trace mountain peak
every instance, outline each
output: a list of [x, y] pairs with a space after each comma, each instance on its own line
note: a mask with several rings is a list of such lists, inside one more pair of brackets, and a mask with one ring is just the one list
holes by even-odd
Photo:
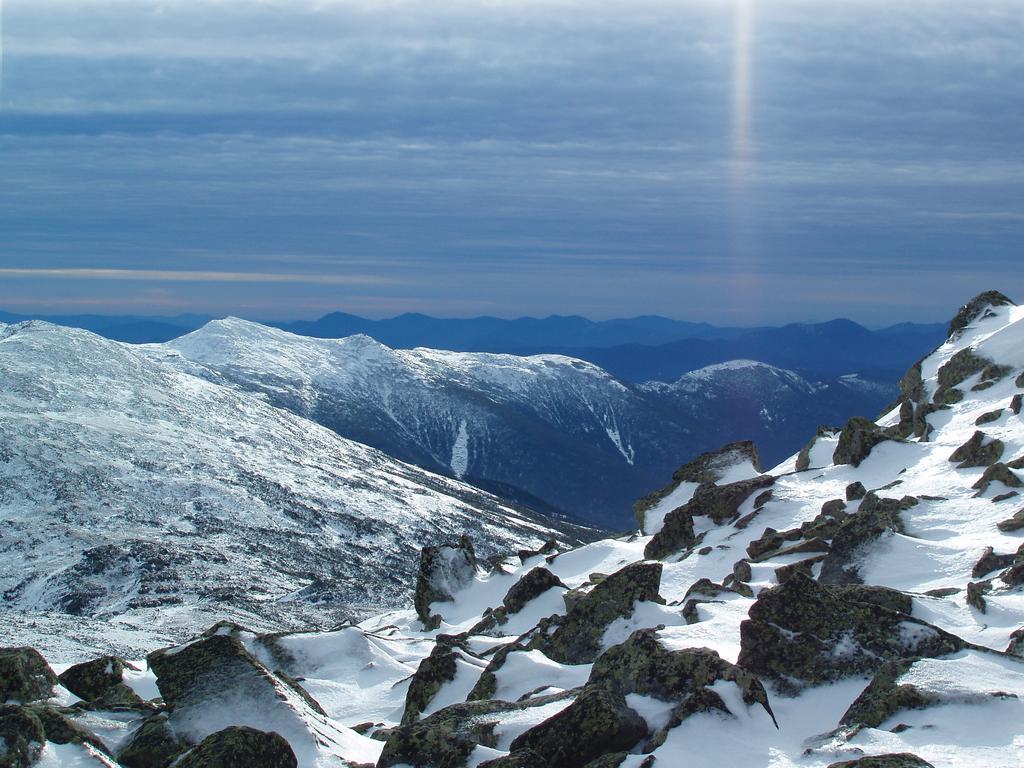
[[950, 323], [948, 331], [947, 338], [951, 339], [958, 335], [969, 325], [977, 319], [994, 314], [993, 308], [1004, 306], [1016, 306], [1016, 303], [1000, 292], [995, 290], [989, 290], [979, 294], [962, 306]]

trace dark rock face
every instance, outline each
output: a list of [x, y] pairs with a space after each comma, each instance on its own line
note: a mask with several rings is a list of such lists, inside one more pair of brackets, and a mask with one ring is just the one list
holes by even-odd
[[1024, 485], [1014, 472], [1005, 463], [997, 462], [987, 468], [981, 477], [972, 487], [981, 494], [988, 490], [991, 483], [997, 481], [1010, 488], [1019, 488], [1024, 487]]
[[820, 426], [817, 430], [815, 436], [803, 447], [799, 453], [795, 465], [796, 472], [802, 472], [810, 469], [810, 454], [819, 439], [829, 437], [834, 437], [840, 430], [833, 427], [825, 426]]
[[[377, 765], [382, 768], [406, 764], [417, 766], [462, 766], [477, 745], [495, 746], [494, 726], [500, 721], [501, 714], [543, 705], [564, 698], [566, 693], [555, 696], [537, 697], [519, 704], [497, 701], [475, 701], [448, 706], [419, 721], [394, 729], [389, 736]], [[513, 743], [513, 752], [518, 749]]]
[[1014, 302], [999, 291], [991, 290], [979, 294], [962, 307], [950, 322], [947, 337], [950, 338], [957, 335], [971, 323], [990, 314], [993, 307], [1006, 306], [1013, 306]]
[[911, 684], [897, 684], [897, 680], [908, 671], [914, 663], [914, 659], [901, 659], [883, 664], [875, 674], [871, 682], [851, 705], [841, 719], [840, 724], [844, 726], [863, 726], [875, 728], [900, 711], [911, 709], [922, 709], [936, 703], [937, 699], [920, 691]]
[[111, 756], [110, 752], [104, 743], [94, 734], [86, 728], [63, 714], [55, 707], [39, 704], [34, 704], [27, 707], [39, 720], [43, 727], [47, 741], [57, 744], [88, 744], [104, 754]]
[[438, 628], [442, 619], [440, 615], [430, 613], [430, 603], [453, 601], [454, 593], [466, 586], [472, 581], [477, 569], [477, 561], [472, 543], [468, 537], [464, 535], [457, 544], [451, 544], [438, 547], [426, 547], [422, 549], [415, 594], [415, 608], [420, 619], [428, 630]]
[[952, 453], [949, 458], [950, 462], [958, 462], [958, 468], [987, 467], [999, 460], [1002, 456], [1004, 451], [1004, 444], [1000, 440], [988, 438], [982, 431], [975, 431], [971, 438]]
[[879, 497], [873, 492], [869, 492], [862, 500], [859, 509], [842, 520], [832, 539], [830, 551], [823, 564], [820, 579], [825, 584], [841, 584], [856, 583], [860, 581], [854, 561], [856, 555], [863, 546], [876, 540], [888, 532], [903, 532], [904, 528], [899, 512], [918, 503], [913, 497], [905, 497], [899, 500]]
[[46, 699], [53, 695], [53, 688], [58, 682], [56, 676], [39, 652], [29, 647], [0, 648], [0, 703], [14, 701], [25, 703]]
[[456, 662], [460, 655], [453, 645], [439, 642], [432, 650], [431, 654], [422, 660], [413, 677], [406, 695], [405, 708], [401, 723], [404, 725], [416, 721], [443, 685], [455, 679], [457, 668]]
[[935, 404], [952, 404], [961, 400], [964, 395], [957, 387], [973, 375], [981, 373], [979, 387], [984, 388], [1008, 375], [1012, 369], [999, 365], [988, 359], [975, 354], [971, 348], [965, 348], [953, 355], [937, 372], [937, 387], [932, 399]]
[[1016, 630], [1010, 634], [1010, 641], [1005, 652], [1020, 657], [1024, 657], [1024, 627]]
[[885, 441], [894, 439], [894, 435], [889, 431], [882, 428], [869, 419], [854, 417], [848, 421], [841, 432], [837, 446], [833, 454], [833, 463], [838, 464], [846, 464], [857, 467], [868, 457], [875, 446]]
[[46, 740], [45, 732], [39, 719], [29, 708], [13, 705], [0, 705], [0, 765], [4, 768], [27, 768], [38, 760]]
[[136, 707], [145, 704], [132, 689], [123, 683], [123, 672], [127, 665], [124, 660], [113, 656], [105, 656], [94, 660], [73, 666], [59, 676], [60, 683], [75, 695], [87, 702], [97, 702], [109, 707]]
[[1003, 532], [1013, 532], [1024, 528], [1024, 508], [1020, 509], [1012, 517], [997, 523], [997, 528]]
[[658, 642], [655, 629], [635, 631], [626, 642], [611, 648], [599, 657], [594, 665], [587, 685], [602, 687], [624, 696], [634, 693], [676, 703], [677, 707], [665, 729], [654, 737], [650, 747], [660, 744], [668, 730], [680, 724], [685, 717], [698, 710], [693, 709], [696, 703], [707, 699], [712, 692], [708, 689], [720, 680], [736, 684], [746, 705], [758, 704], [774, 719], [766, 691], [761, 683], [753, 674], [721, 659], [715, 651], [703, 647], [670, 652]]
[[995, 554], [993, 547], [990, 546], [985, 548], [984, 552], [972, 569], [972, 577], [979, 578], [984, 576], [994, 571], [1003, 569], [1012, 565], [1016, 561], [1016, 556], [1012, 554], [1002, 555]]
[[186, 743], [175, 735], [169, 724], [165, 714], [161, 713], [145, 719], [121, 749], [118, 755], [118, 762], [126, 768], [163, 768], [171, 763], [173, 759], [187, 748]]
[[[600, 650], [600, 641], [606, 628], [617, 618], [631, 616], [635, 601], [650, 601], [664, 603], [658, 592], [663, 568], [660, 563], [638, 562], [627, 566], [606, 578], [580, 599], [565, 616], [542, 621], [538, 633], [530, 640], [529, 649], [540, 649], [551, 659], [561, 663], [574, 664], [588, 663], [595, 660]], [[552, 634], [547, 634], [551, 626], [557, 627]]]
[[645, 556], [649, 559], [661, 559], [673, 553], [693, 546], [696, 542], [693, 531], [693, 517], [708, 516], [718, 525], [738, 518], [739, 507], [753, 494], [774, 484], [775, 478], [768, 474], [721, 486], [707, 485], [699, 487], [689, 502], [666, 515], [662, 530], [652, 538], [645, 549]]
[[582, 768], [595, 759], [605, 755], [629, 750], [647, 736], [648, 730], [646, 723], [636, 712], [628, 707], [622, 694], [617, 694], [603, 687], [587, 686], [569, 707], [517, 737], [510, 746], [513, 751], [525, 748], [543, 756], [551, 768]]
[[861, 499], [866, 495], [867, 491], [864, 485], [859, 481], [855, 481], [847, 486], [845, 490], [845, 496], [847, 501], [852, 501]]
[[287, 741], [277, 733], [269, 733], [246, 727], [233, 726], [210, 735], [175, 763], [177, 768], [250, 768], [297, 768], [297, 759]]
[[509, 589], [502, 602], [503, 606], [509, 614], [515, 614], [521, 610], [531, 601], [552, 588], [558, 587], [567, 588], [557, 576], [547, 569], [542, 567], [537, 567], [527, 573]]
[[665, 487], [644, 497], [634, 504], [634, 511], [641, 528], [643, 528], [645, 512], [668, 495], [683, 482], [691, 482], [701, 484], [715, 484], [721, 479], [725, 471], [738, 464], [749, 461], [757, 472], [762, 472], [759, 455], [756, 447], [752, 441], [741, 441], [728, 444], [719, 449], [703, 454], [684, 465], [673, 473], [671, 483]]
[[548, 762], [531, 749], [520, 749], [505, 756], [480, 763], [479, 768], [548, 768]]
[[935, 768], [930, 763], [910, 753], [894, 753], [883, 755], [863, 757], [855, 760], [838, 762], [830, 764], [827, 768]]
[[840, 590], [820, 584], [798, 572], [784, 583], [761, 593], [749, 612], [750, 618], [741, 624], [741, 649], [738, 664], [756, 674], [776, 680], [782, 689], [795, 691], [805, 684], [814, 684], [875, 671], [881, 662], [915, 656], [934, 657], [957, 651], [965, 646], [962, 640], [925, 622], [876, 604], [851, 599]]
[[980, 426], [997, 421], [1004, 413], [1004, 409], [1000, 408], [983, 414], [975, 419], [975, 425]]

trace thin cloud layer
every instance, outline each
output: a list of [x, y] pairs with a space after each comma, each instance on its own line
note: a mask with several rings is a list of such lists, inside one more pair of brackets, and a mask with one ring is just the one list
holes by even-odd
[[[122, 291], [98, 269], [166, 284], [171, 273], [196, 277], [161, 299], [172, 309], [235, 312], [258, 307], [263, 316], [293, 317], [336, 308], [382, 315], [408, 310], [453, 314], [647, 314], [753, 323], [849, 316], [868, 321], [942, 317], [967, 294], [992, 286], [1023, 297], [1024, 280], [1014, 268], [1024, 220], [1024, 25], [1017, 2], [924, 0], [894, 7], [874, 0], [689, 2], [207, 2], [6, 0], [4, 85], [0, 107], [0, 307], [36, 300], [41, 310], [108, 301], [115, 311]], [[744, 123], [743, 184], [736, 185], [737, 119]], [[274, 281], [200, 279], [214, 275], [278, 275]], [[744, 115], [738, 115], [737, 77], [743, 74]]]

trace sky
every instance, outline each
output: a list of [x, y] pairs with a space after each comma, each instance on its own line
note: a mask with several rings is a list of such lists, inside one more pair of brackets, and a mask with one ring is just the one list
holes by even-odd
[[651, 314], [730, 325], [849, 318], [872, 325], [948, 319], [973, 294], [994, 287], [1024, 302], [1024, 0], [677, 0], [673, 2], [538, 0], [1, 0], [3, 11], [0, 107], [0, 309], [6, 311], [167, 315], [196, 312], [274, 319], [311, 318], [337, 310], [378, 318], [414, 310], [440, 316], [582, 314], [596, 319]]

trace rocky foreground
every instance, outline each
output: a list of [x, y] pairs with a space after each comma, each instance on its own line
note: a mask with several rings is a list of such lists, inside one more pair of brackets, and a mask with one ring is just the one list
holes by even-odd
[[413, 609], [318, 633], [258, 634], [225, 622], [184, 644], [157, 650], [134, 664], [112, 657], [53, 667], [28, 647], [0, 651], [0, 766], [46, 765], [169, 766], [486, 766], [490, 768], [601, 768], [617, 766], [1007, 767], [1024, 762], [1024, 512], [1020, 491], [1024, 466], [1024, 309], [991, 292], [968, 303], [951, 323], [949, 340], [906, 374], [900, 399], [876, 422], [856, 418], [841, 428], [821, 428], [800, 454], [764, 473], [753, 445], [741, 442], [696, 459], [678, 470], [669, 486], [638, 502], [639, 533], [567, 550], [554, 543], [482, 565], [469, 538], [422, 551]]

